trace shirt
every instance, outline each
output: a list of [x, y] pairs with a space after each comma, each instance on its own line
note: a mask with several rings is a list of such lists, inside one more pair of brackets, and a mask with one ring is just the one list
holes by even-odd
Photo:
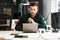
[[[32, 17], [31, 16], [30, 14], [26, 14], [24, 15], [20, 18], [18, 23], [17, 24], [15, 28], [17, 31], [22, 31], [23, 29], [23, 23], [28, 23], [28, 18]], [[33, 19], [37, 24], [38, 22], [38, 28], [46, 28], [46, 24], [45, 24], [42, 16], [38, 13], [37, 12]]]

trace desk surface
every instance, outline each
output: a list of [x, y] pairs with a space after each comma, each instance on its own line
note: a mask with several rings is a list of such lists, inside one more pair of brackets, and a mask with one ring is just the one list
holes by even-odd
[[[6, 39], [19, 40], [60, 40], [60, 32], [58, 33], [47, 32], [43, 33], [39, 33], [39, 37], [37, 38], [14, 38], [14, 35], [10, 35], [11, 33], [15, 33], [22, 34], [22, 32], [18, 31], [13, 31], [15, 32], [11, 31], [0, 31], [0, 37], [5, 37]], [[34, 33], [30, 33], [32, 35]], [[29, 33], [25, 33], [28, 34], [29, 34]], [[24, 33], [23, 32], [23, 34], [24, 34]]]
[[[43, 40], [39, 37], [37, 38], [14, 38], [14, 35], [10, 35], [11, 33], [15, 34], [13, 33], [17, 34], [15, 33], [21, 34], [23, 33], [21, 32], [19, 31], [13, 31], [15, 32], [11, 31], [0, 31], [0, 37], [4, 37], [6, 39], [17, 40], [41, 40], [39, 39]], [[31, 36], [36, 33], [24, 33], [23, 34], [30, 34]]]

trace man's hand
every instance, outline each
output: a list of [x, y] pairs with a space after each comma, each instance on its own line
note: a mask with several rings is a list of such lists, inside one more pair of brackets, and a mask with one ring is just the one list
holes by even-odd
[[37, 23], [35, 22], [34, 21], [32, 18], [29, 18], [28, 21], [30, 23]]
[[32, 23], [33, 19], [31, 18], [29, 18], [28, 21], [30, 23]]

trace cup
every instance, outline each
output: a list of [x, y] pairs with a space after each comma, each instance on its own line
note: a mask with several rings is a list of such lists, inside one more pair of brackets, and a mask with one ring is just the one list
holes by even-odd
[[44, 28], [40, 28], [39, 31], [40, 33], [44, 33], [45, 31], [45, 29]]

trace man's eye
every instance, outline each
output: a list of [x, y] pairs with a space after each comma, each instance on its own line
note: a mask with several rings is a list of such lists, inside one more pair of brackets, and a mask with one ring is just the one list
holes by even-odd
[[32, 9], [31, 8], [31, 10], [32, 10]]
[[35, 9], [34, 10], [35, 12]]

